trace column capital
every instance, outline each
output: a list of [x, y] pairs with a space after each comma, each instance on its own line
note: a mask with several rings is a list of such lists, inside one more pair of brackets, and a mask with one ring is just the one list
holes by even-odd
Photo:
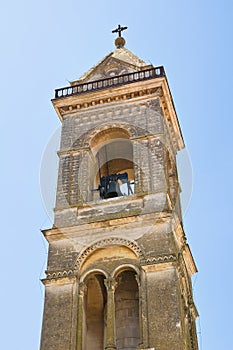
[[84, 282], [80, 282], [79, 285], [79, 296], [84, 296], [85, 295], [87, 291], [87, 287], [85, 283]]
[[104, 281], [104, 283], [107, 289], [107, 291], [115, 291], [116, 287], [117, 287], [117, 283], [115, 278], [111, 277], [107, 278]]
[[135, 279], [138, 285], [139, 288], [141, 285], [140, 276], [137, 274], [135, 274]]

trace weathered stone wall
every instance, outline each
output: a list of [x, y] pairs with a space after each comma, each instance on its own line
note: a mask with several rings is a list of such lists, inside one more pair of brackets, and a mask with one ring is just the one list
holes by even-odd
[[[128, 217], [126, 222], [124, 218], [116, 219], [111, 226], [107, 224], [106, 225], [94, 223], [89, 227], [88, 223], [70, 233], [66, 229], [63, 233], [63, 228], [60, 228], [61, 236], [59, 239], [51, 240], [49, 245], [48, 266], [49, 271], [55, 271], [66, 270], [67, 272], [74, 267], [76, 259], [78, 258], [80, 252], [94, 243], [99, 241], [109, 239], [109, 245], [111, 245], [111, 238], [113, 242], [116, 238], [124, 240], [135, 241], [143, 252], [145, 258], [152, 257], [157, 257], [166, 255], [175, 254], [176, 250], [172, 231], [171, 230], [171, 224], [169, 219], [162, 219], [153, 220], [153, 215], [147, 223], [145, 219], [142, 226], [143, 214], [142, 219], [139, 215], [139, 220], [134, 217], [129, 221]], [[114, 260], [112, 255], [110, 260]]]
[[58, 283], [59, 284], [54, 283], [46, 285], [45, 290], [45, 299], [43, 321], [42, 333], [41, 342], [41, 350], [64, 350], [70, 347], [66, 345], [71, 343], [72, 317], [73, 299], [72, 301], [73, 287], [73, 283], [64, 283], [66, 284]]
[[[79, 193], [80, 182], [82, 182], [82, 188], [86, 188], [90, 192], [90, 184], [88, 181], [91, 172], [90, 165], [90, 154], [89, 144], [92, 138], [87, 136], [96, 128], [96, 132], [107, 125], [115, 126], [119, 125], [124, 129], [127, 125], [132, 129], [130, 139], [133, 140], [134, 150], [134, 154], [133, 161], [138, 172], [135, 170], [137, 191], [149, 192], [158, 188], [152, 178], [162, 181], [161, 171], [158, 167], [162, 167], [163, 139], [164, 121], [158, 99], [148, 102], [142, 102], [120, 105], [114, 105], [110, 107], [98, 107], [75, 114], [68, 117], [63, 121], [60, 152], [60, 161], [58, 183], [56, 208], [62, 208], [82, 202], [86, 202], [89, 198], [88, 193]], [[147, 135], [151, 135], [149, 140]]]
[[164, 265], [161, 270], [156, 265], [154, 269], [151, 265], [149, 272], [147, 270], [147, 298], [148, 316], [149, 338], [149, 344], [160, 350], [179, 349], [183, 349], [182, 344], [182, 334], [180, 313], [179, 304], [179, 295], [177, 285], [177, 275], [174, 267], [167, 267]]
[[[130, 125], [145, 134], [160, 134], [164, 132], [164, 121], [162, 111], [159, 104], [159, 99], [137, 102], [113, 104], [106, 106], [98, 106], [84, 110], [66, 117], [63, 122], [61, 138], [60, 151], [67, 151], [81, 146], [81, 142], [85, 139], [85, 134], [90, 132], [93, 129], [100, 125], [112, 125], [120, 123], [124, 123]], [[137, 136], [136, 134], [131, 136]]]
[[[144, 349], [151, 348], [166, 350], [189, 350], [188, 346], [190, 334], [187, 330], [187, 326], [183, 321], [184, 315], [181, 293], [180, 283], [178, 271], [184, 276], [189, 286], [191, 282], [184, 265], [180, 265], [178, 258], [178, 249], [172, 229], [172, 214], [169, 219], [166, 215], [155, 220], [153, 213], [148, 217], [144, 216], [135, 218], [117, 219], [111, 227], [110, 221], [104, 223], [94, 224], [87, 223], [79, 226], [79, 229], [60, 229], [60, 239], [52, 240], [50, 244], [48, 270], [50, 282], [46, 287], [45, 309], [42, 339], [45, 345], [43, 349], [50, 350], [54, 349], [52, 339], [56, 338], [55, 344], [59, 350], [66, 350], [62, 339], [56, 337], [61, 328], [66, 340], [68, 339], [67, 327], [74, 331], [72, 324], [71, 304], [77, 303], [78, 297], [77, 292], [73, 293], [71, 284], [64, 286], [58, 281], [62, 280], [57, 271], [70, 271], [77, 276], [77, 282], [83, 276], [100, 271], [107, 276], [114, 276], [119, 269], [125, 269], [129, 266], [140, 272], [138, 276], [142, 298], [137, 301], [138, 312], [143, 312], [142, 321], [139, 322], [141, 328], [140, 335], [144, 326]], [[124, 313], [134, 305], [135, 300], [131, 302], [125, 302], [125, 308], [121, 309], [121, 295], [118, 294], [116, 306], [116, 319], [119, 338], [124, 346], [128, 344], [130, 349], [134, 349], [138, 336], [125, 336], [122, 328]], [[99, 342], [101, 338], [93, 329], [92, 335], [88, 342], [93, 345], [91, 339], [97, 337]], [[93, 326], [95, 320], [90, 308], [88, 312], [91, 319], [88, 324]], [[54, 324], [53, 320], [56, 314], [57, 320]], [[142, 268], [144, 272], [144, 276], [140, 273]], [[84, 338], [87, 331], [83, 329]], [[52, 271], [56, 272], [52, 279]], [[60, 318], [64, 312], [66, 317]], [[135, 317], [136, 308], [132, 313]], [[51, 335], [47, 336], [46, 330]], [[78, 315], [78, 309], [74, 312]], [[74, 346], [71, 350], [77, 350]], [[188, 293], [185, 294], [186, 301]]]
[[78, 252], [73, 240], [68, 238], [67, 239], [63, 239], [52, 242], [49, 246], [48, 259], [48, 267], [47, 265], [48, 270], [52, 271], [63, 270], [68, 270], [73, 268], [73, 265], [77, 256]]

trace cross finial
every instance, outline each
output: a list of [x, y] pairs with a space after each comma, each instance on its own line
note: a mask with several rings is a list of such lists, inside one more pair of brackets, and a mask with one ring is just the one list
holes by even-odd
[[122, 31], [127, 29], [129, 27], [121, 27], [120, 23], [118, 26], [119, 27], [114, 30], [112, 30], [112, 33], [118, 33], [118, 37], [121, 37], [121, 33]]

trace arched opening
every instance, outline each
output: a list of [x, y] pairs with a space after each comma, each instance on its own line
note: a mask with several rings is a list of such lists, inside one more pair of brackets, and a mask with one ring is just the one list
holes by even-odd
[[136, 279], [136, 272], [131, 270], [127, 270], [120, 273], [117, 277], [117, 287], [115, 293], [115, 309], [116, 331], [116, 340], [117, 350], [136, 350], [140, 340], [139, 315], [139, 294], [138, 285]]
[[107, 298], [106, 289], [104, 283], [104, 278], [105, 278], [102, 274], [94, 273], [87, 277], [85, 281], [87, 288], [85, 304], [84, 311], [85, 309], [85, 316], [84, 339], [84, 350], [103, 350], [105, 345], [105, 326], [106, 322], [105, 315], [105, 309]]
[[108, 135], [106, 136], [107, 129], [105, 130], [104, 137], [100, 134], [99, 138], [99, 142], [95, 141], [95, 162], [97, 171], [94, 176], [94, 188], [98, 189], [100, 198], [104, 199], [116, 197], [132, 195], [134, 192], [134, 174], [133, 151], [132, 143], [129, 139], [125, 131], [110, 129]]

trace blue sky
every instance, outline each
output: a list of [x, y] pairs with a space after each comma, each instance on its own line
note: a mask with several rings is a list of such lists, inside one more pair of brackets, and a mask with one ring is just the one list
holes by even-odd
[[200, 317], [197, 323], [200, 341], [200, 350], [229, 350], [232, 343], [232, 298], [233, 292], [232, 269], [232, 257], [233, 231], [230, 219], [233, 214], [231, 176], [233, 172], [232, 155], [232, 60], [233, 6], [231, 1], [175, 0], [114, 1], [42, 0], [38, 2], [26, 0], [10, 0], [1, 4], [1, 63], [0, 67], [1, 79], [0, 91], [1, 101], [1, 200], [1, 288], [0, 292], [1, 326], [0, 349], [30, 350], [39, 348], [43, 303], [43, 287], [40, 282], [46, 265], [47, 247], [40, 232], [40, 228], [51, 227], [52, 223], [46, 213], [41, 199], [39, 179], [42, 155], [47, 144], [60, 123], [50, 102], [55, 88], [65, 86], [83, 73], [114, 49], [114, 35], [110, 32], [120, 23], [129, 27], [124, 35], [127, 42], [126, 47], [143, 59], [156, 65], [164, 65], [176, 107], [187, 149], [190, 155], [193, 169], [193, 191], [190, 206], [184, 218], [184, 226], [199, 272], [194, 278], [194, 294]]

